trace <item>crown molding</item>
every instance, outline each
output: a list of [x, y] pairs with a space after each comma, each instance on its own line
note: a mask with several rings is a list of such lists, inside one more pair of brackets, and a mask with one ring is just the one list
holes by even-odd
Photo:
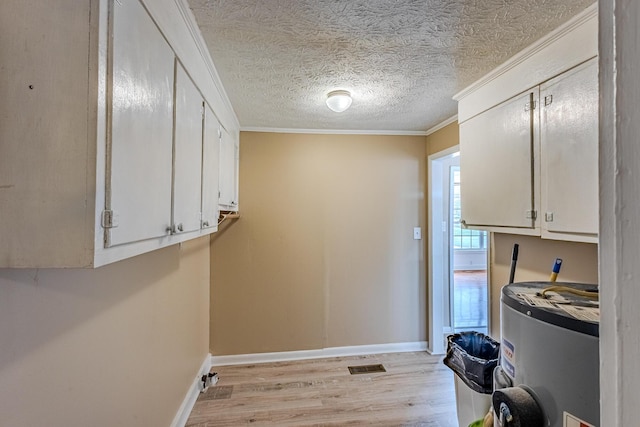
[[411, 131], [389, 130], [351, 130], [329, 129], [306, 129], [284, 128], [254, 127], [241, 127], [240, 132], [253, 132], [276, 133], [314, 134], [335, 134], [358, 135], [379, 135], [412, 136], [425, 136], [428, 134], [424, 131]]
[[195, 17], [192, 12], [188, 4], [187, 0], [175, 0], [175, 3], [179, 10], [183, 20], [187, 26], [193, 40], [199, 52], [203, 59], [215, 87], [219, 93], [222, 101], [235, 120], [235, 124], [239, 129], [240, 125], [237, 115], [225, 90], [205, 41], [202, 36]]
[[426, 135], [428, 136], [449, 125], [457, 121], [458, 120], [458, 116], [457, 114], [453, 116], [434, 126], [426, 131]]

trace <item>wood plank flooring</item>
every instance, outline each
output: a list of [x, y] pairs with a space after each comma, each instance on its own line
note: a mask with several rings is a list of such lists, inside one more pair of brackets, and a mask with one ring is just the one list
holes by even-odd
[[488, 303], [487, 280], [487, 274], [486, 270], [478, 270], [472, 271], [458, 270], [454, 272], [454, 305], [453, 309], [454, 315], [454, 329], [456, 333], [462, 331], [473, 330], [487, 334]]
[[[216, 367], [212, 370], [219, 374], [218, 384], [199, 396], [186, 425], [192, 427], [237, 426], [398, 426], [457, 427], [453, 372], [442, 364], [442, 356], [432, 356], [424, 352], [411, 352], [308, 360], [300, 361]], [[387, 372], [350, 375], [348, 366], [382, 364]], [[231, 396], [224, 397], [229, 388], [232, 387]], [[224, 391], [215, 387], [228, 387]]]

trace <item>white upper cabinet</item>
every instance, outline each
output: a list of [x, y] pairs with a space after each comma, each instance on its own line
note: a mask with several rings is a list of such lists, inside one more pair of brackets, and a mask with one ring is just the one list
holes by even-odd
[[220, 189], [219, 204], [221, 210], [238, 211], [238, 180], [239, 158], [239, 142], [237, 138], [237, 134], [233, 135], [223, 128], [220, 149]]
[[56, 0], [54, 8], [47, 2], [3, 0], [3, 10], [21, 19], [4, 19], [1, 41], [3, 77], [0, 81], [0, 211], [0, 268], [97, 267], [211, 233], [217, 230], [220, 126], [229, 130], [229, 135], [237, 135], [239, 125], [213, 66], [186, 2], [170, 0]]
[[537, 91], [528, 91], [470, 119], [460, 125], [460, 161], [462, 210], [461, 221], [468, 226], [482, 227], [489, 226], [533, 229], [535, 225], [534, 182], [533, 166], [534, 156], [534, 132], [537, 122], [533, 107], [537, 99]]
[[459, 103], [462, 219], [468, 227], [507, 233], [537, 235], [546, 238], [597, 243], [598, 221], [598, 142], [597, 9], [594, 5], [533, 46], [522, 52], [455, 97]]
[[598, 80], [597, 59], [595, 58], [541, 85], [541, 132], [540, 136], [541, 146], [542, 226], [542, 236], [548, 238], [592, 241], [598, 233]]
[[202, 148], [203, 152], [202, 194], [202, 228], [205, 229], [217, 230], [219, 211], [218, 201], [219, 189], [220, 147], [220, 139], [221, 133], [220, 124], [209, 106], [205, 105], [203, 144]]
[[175, 109], [175, 136], [174, 159], [173, 202], [173, 216], [171, 232], [175, 234], [199, 230], [201, 226], [201, 195], [202, 173], [203, 125], [203, 100], [198, 90], [180, 63], [176, 62]]
[[111, 95], [111, 116], [110, 161], [107, 172], [110, 179], [107, 183], [107, 211], [113, 211], [113, 226], [108, 229], [107, 247], [164, 236], [171, 222], [171, 188], [172, 166], [174, 76], [174, 53], [151, 18], [139, 2], [130, 0], [121, 2], [113, 2], [112, 28], [112, 74]]

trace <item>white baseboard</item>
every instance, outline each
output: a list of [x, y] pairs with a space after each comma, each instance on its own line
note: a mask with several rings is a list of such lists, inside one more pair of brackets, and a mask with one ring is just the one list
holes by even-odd
[[187, 393], [183, 402], [174, 418], [173, 422], [171, 423], [171, 427], [183, 427], [185, 426], [191, 412], [200, 393], [201, 381], [201, 377], [209, 373], [211, 369], [211, 354], [208, 354], [205, 358], [192, 384]]
[[324, 349], [282, 352], [248, 354], [217, 356], [211, 356], [211, 365], [215, 366], [262, 363], [334, 357], [372, 354], [423, 351], [427, 350], [427, 341], [415, 342], [354, 346], [325, 348]]

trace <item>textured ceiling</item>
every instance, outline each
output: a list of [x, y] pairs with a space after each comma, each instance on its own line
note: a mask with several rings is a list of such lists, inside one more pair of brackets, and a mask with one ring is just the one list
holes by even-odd
[[[276, 128], [334, 130], [424, 131], [455, 115], [458, 110], [452, 96], [521, 50], [588, 7], [592, 0], [188, 0], [242, 128]], [[353, 105], [345, 113], [334, 113], [324, 103], [328, 91], [345, 88], [352, 93]]]

